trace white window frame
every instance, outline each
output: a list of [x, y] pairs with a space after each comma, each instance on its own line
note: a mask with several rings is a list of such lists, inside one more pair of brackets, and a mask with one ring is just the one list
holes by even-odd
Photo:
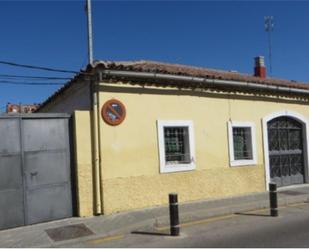
[[[159, 147], [160, 169], [160, 173], [167, 173], [185, 171], [190, 171], [195, 169], [196, 168], [195, 157], [195, 144], [194, 139], [193, 122], [189, 120], [180, 120], [170, 121], [162, 120], [158, 120], [157, 122], [158, 140]], [[174, 164], [166, 163], [165, 158], [165, 152], [164, 131], [164, 127], [188, 127], [189, 137], [189, 142], [190, 154], [191, 162], [187, 164]]]
[[[255, 165], [257, 164], [256, 145], [256, 140], [255, 127], [254, 123], [250, 122], [239, 122], [229, 121], [228, 124], [228, 128], [229, 146], [230, 166], [240, 166], [251, 165]], [[251, 144], [252, 152], [252, 159], [248, 159], [236, 160], [234, 157], [234, 152], [233, 133], [233, 128], [238, 128], [236, 127], [243, 128], [250, 128], [251, 130], [251, 138], [252, 146]]]

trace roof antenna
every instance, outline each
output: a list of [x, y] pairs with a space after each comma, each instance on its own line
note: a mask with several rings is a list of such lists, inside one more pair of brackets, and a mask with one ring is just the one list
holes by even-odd
[[270, 73], [270, 76], [272, 76], [272, 50], [271, 35], [272, 31], [273, 33], [274, 27], [274, 20], [273, 16], [265, 16], [264, 18], [265, 30], [268, 34], [268, 38], [269, 54]]
[[85, 8], [87, 12], [87, 19], [88, 37], [88, 58], [89, 64], [91, 64], [92, 66], [93, 60], [93, 44], [92, 27], [92, 22], [91, 5], [91, 0], [86, 0], [86, 4]]

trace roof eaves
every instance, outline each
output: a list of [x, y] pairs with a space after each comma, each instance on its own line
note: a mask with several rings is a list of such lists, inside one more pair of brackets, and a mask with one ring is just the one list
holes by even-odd
[[216, 79], [225, 80], [246, 82], [269, 85], [295, 88], [309, 90], [309, 85], [308, 83], [285, 80], [281, 79], [269, 78], [264, 79], [247, 74], [240, 73], [221, 70], [176, 64], [165, 63], [148, 60], [130, 61], [108, 61], [96, 60], [92, 65], [88, 65], [85, 70], [82, 70], [68, 82], [64, 86], [60, 88], [43, 102], [38, 109], [38, 111], [52, 101], [58, 96], [62, 94], [65, 90], [71, 87], [75, 82], [80, 80], [84, 76], [99, 68], [106, 69], [120, 70], [124, 71], [141, 72], [159, 73], [173, 75], [178, 75], [207, 78], [210, 79]]
[[60, 95], [73, 85], [73, 84], [82, 79], [83, 76], [84, 78], [85, 73], [89, 72], [87, 70], [86, 68], [86, 70], [82, 70], [77, 74], [70, 80], [61, 87], [58, 89], [50, 96], [43, 102], [40, 104], [36, 111], [37, 112], [38, 112], [49, 103], [51, 102]]
[[118, 62], [100, 61], [96, 61], [94, 67], [96, 68], [101, 67], [105, 69], [122, 70], [127, 71], [142, 72], [159, 73], [173, 75], [181, 75], [186, 76], [201, 77], [213, 79], [218, 79], [235, 81], [250, 82], [259, 84], [263, 84], [288, 87], [302, 89], [309, 89], [309, 84], [304, 82], [299, 82], [281, 79], [272, 78], [268, 78], [264, 79], [247, 74], [239, 73], [213, 69], [190, 66], [175, 64], [164, 63], [152, 61], [136, 61]]

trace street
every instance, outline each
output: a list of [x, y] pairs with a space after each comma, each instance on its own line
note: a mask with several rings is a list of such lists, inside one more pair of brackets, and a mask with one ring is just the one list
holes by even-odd
[[159, 228], [140, 228], [127, 234], [116, 234], [113, 236], [103, 238], [99, 238], [82, 242], [70, 244], [65, 244], [66, 247], [158, 247], [309, 247], [309, 203], [300, 203], [281, 208], [279, 211], [279, 217], [269, 217], [269, 210], [258, 210], [250, 212], [212, 218], [189, 223], [182, 224], [180, 237], [172, 237], [168, 235], [169, 231], [167, 227]]

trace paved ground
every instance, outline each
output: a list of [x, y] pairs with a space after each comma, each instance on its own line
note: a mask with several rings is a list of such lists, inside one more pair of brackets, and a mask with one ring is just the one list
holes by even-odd
[[242, 213], [203, 220], [196, 222], [186, 223], [182, 225], [180, 237], [173, 237], [167, 236], [168, 231], [163, 228], [161, 229], [141, 228], [129, 233], [89, 240], [82, 243], [71, 243], [64, 245], [67, 247], [132, 247], [142, 248], [149, 247], [155, 248], [166, 247], [210, 247], [214, 248], [229, 247], [235, 247], [239, 248], [246, 247], [309, 247], [309, 203], [301, 203], [303, 204], [291, 205], [280, 210], [280, 216], [275, 218], [269, 216], [268, 210], [258, 210], [251, 212]]
[[[239, 214], [234, 213], [243, 213], [252, 210], [267, 208], [269, 207], [269, 196], [267, 192], [238, 196], [221, 199], [208, 200], [189, 203], [180, 203], [180, 221], [185, 227], [183, 231], [183, 237], [179, 238], [172, 238], [166, 234], [169, 232], [163, 228], [169, 225], [168, 206], [164, 206], [126, 212], [110, 215], [85, 218], [72, 218], [0, 231], [0, 247], [103, 247], [101, 246], [113, 247], [115, 241], [119, 241], [118, 247], [122, 246], [126, 247], [130, 246], [139, 247], [149, 246], [158, 247], [161, 245], [165, 247], [190, 246], [211, 246], [216, 247], [216, 243], [222, 243], [222, 246], [230, 247], [231, 246], [241, 247], [237, 242], [246, 240], [240, 239], [235, 241], [234, 238], [251, 237], [258, 231], [253, 231], [248, 234], [242, 234], [238, 235], [234, 233], [236, 225], [241, 228], [244, 224], [238, 221], [242, 220], [249, 225], [255, 224], [264, 221], [261, 227], [265, 227], [270, 226], [281, 220], [286, 216], [279, 217], [276, 221], [264, 215], [260, 216]], [[295, 204], [299, 205], [309, 200], [309, 185], [303, 185], [281, 190], [279, 195], [279, 206], [284, 207], [288, 205]], [[294, 226], [306, 226], [302, 222], [305, 218], [304, 213], [296, 213], [295, 217], [299, 217], [299, 223]], [[220, 237], [221, 231], [220, 223], [224, 224], [224, 228], [230, 228], [223, 237]], [[302, 234], [300, 230], [295, 236], [295, 239]], [[261, 241], [267, 241], [266, 234]], [[281, 237], [287, 233], [289, 232], [282, 231]], [[190, 244], [191, 240], [198, 244]], [[250, 231], [250, 226], [244, 230]], [[207, 238], [207, 244], [202, 238]], [[231, 221], [235, 223], [221, 223]], [[138, 239], [140, 244], [135, 244]], [[292, 210], [298, 210], [295, 206]], [[288, 227], [293, 225], [289, 222]], [[204, 224], [198, 226], [193, 224]], [[229, 241], [224, 241], [225, 237]], [[198, 227], [198, 230], [193, 230]], [[254, 236], [253, 239], [258, 238]]]

